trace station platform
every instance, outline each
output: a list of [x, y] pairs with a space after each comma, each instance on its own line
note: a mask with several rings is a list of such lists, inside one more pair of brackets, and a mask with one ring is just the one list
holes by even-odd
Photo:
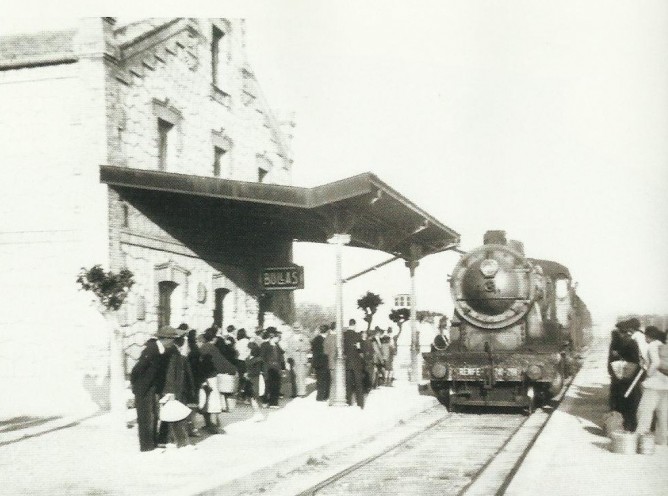
[[606, 437], [603, 427], [603, 416], [609, 411], [608, 404], [609, 378], [607, 371], [608, 338], [603, 336], [595, 342], [557, 410], [552, 415], [503, 494], [509, 496], [550, 495], [589, 496], [623, 494], [638, 496], [651, 496], [668, 495], [668, 446], [656, 446], [655, 454], [619, 454], [612, 452], [610, 439]]
[[[179, 495], [248, 494], [264, 480], [271, 481], [310, 463], [322, 452], [343, 448], [383, 432], [437, 406], [436, 398], [419, 395], [415, 385], [399, 379], [393, 387], [381, 387], [371, 392], [364, 410], [354, 407], [331, 407], [326, 403], [315, 401], [315, 392], [304, 398], [283, 398], [279, 410], [264, 409], [266, 421], [253, 423], [251, 406], [241, 404], [225, 416], [225, 434], [195, 438], [195, 449], [170, 449], [145, 453], [139, 453], [136, 427], [129, 429], [105, 414], [81, 419], [59, 418], [23, 428], [0, 429], [0, 495], [38, 494]], [[503, 493], [510, 496], [557, 495], [608, 495], [620, 492], [636, 496], [668, 494], [668, 446], [657, 446], [654, 455], [625, 455], [613, 453], [601, 422], [608, 410], [607, 339], [600, 339], [592, 347], [562, 402], [545, 426]]]
[[405, 381], [395, 381], [394, 387], [380, 387], [370, 392], [364, 410], [357, 407], [331, 407], [325, 402], [316, 402], [314, 392], [305, 398], [281, 399], [281, 409], [263, 409], [266, 421], [252, 422], [251, 406], [240, 404], [231, 412], [226, 414], [225, 434], [195, 438], [195, 449], [170, 449], [140, 454], [136, 428], [129, 429], [114, 422], [108, 414], [80, 420], [59, 419], [53, 424], [54, 430], [40, 435], [37, 429], [48, 430], [49, 424], [31, 428], [22, 433], [20, 429], [0, 435], [0, 495], [102, 494], [115, 495], [150, 495], [238, 494], [266, 477], [272, 480], [309, 463], [310, 457], [325, 449], [342, 448], [384, 431], [438, 404], [434, 397], [419, 396], [416, 385]]

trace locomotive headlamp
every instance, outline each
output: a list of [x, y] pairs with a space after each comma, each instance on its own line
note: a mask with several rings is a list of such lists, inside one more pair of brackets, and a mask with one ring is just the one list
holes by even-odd
[[541, 378], [543, 374], [543, 370], [541, 366], [540, 365], [532, 364], [527, 369], [526, 373], [528, 378], [532, 380], [536, 380]]
[[447, 373], [447, 367], [441, 363], [437, 363], [432, 366], [431, 372], [433, 377], [436, 378], [441, 379], [445, 377]]
[[493, 259], [486, 259], [481, 262], [480, 266], [480, 270], [482, 274], [486, 277], [493, 277], [497, 273], [499, 269], [499, 265], [497, 261]]

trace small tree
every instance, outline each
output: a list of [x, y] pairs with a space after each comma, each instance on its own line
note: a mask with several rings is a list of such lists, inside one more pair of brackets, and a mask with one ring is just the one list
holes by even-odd
[[126, 409], [124, 393], [125, 387], [125, 378], [122, 336], [118, 323], [117, 311], [122, 305], [134, 283], [133, 273], [127, 269], [122, 269], [119, 273], [105, 272], [99, 264], [88, 269], [82, 268], [77, 277], [76, 281], [82, 290], [92, 292], [97, 297], [98, 309], [108, 323], [110, 330], [110, 372], [109, 395], [112, 413], [121, 417]]
[[417, 310], [416, 313], [416, 320], [419, 322], [423, 322], [425, 321], [430, 323], [434, 323], [435, 319], [443, 316], [443, 313], [426, 310]]
[[365, 313], [364, 320], [367, 324], [367, 332], [370, 330], [373, 317], [377, 310], [378, 306], [384, 303], [380, 296], [367, 290], [367, 293], [359, 299], [357, 301], [358, 308], [362, 309]]
[[91, 291], [97, 296], [103, 312], [115, 311], [119, 309], [134, 284], [133, 273], [127, 269], [123, 269], [117, 274], [110, 272], [105, 272], [100, 265], [95, 265], [89, 269], [81, 268], [76, 281], [84, 291]]
[[396, 336], [394, 337], [395, 343], [398, 342], [399, 337], [401, 333], [403, 324], [410, 319], [410, 309], [405, 308], [392, 309], [389, 315], [389, 319], [397, 325], [399, 330]]
[[336, 319], [335, 309], [332, 307], [326, 307], [317, 303], [309, 302], [302, 302], [297, 305], [296, 312], [296, 320], [302, 324], [308, 332], [317, 334], [320, 325], [324, 324], [328, 324]]

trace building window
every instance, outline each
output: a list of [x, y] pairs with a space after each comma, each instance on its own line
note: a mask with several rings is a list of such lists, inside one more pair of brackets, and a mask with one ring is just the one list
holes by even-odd
[[214, 149], [213, 175], [216, 177], [221, 177], [221, 171], [223, 168], [224, 162], [226, 158], [227, 151], [221, 148], [216, 146]]
[[229, 289], [225, 288], [220, 288], [216, 289], [215, 288], [214, 297], [213, 325], [222, 328], [224, 320], [224, 302], [225, 298], [230, 291]]
[[129, 208], [127, 204], [123, 204], [122, 207], [122, 227], [129, 227]]
[[395, 298], [394, 306], [397, 307], [409, 307], [411, 303], [410, 302], [410, 295], [396, 295]]
[[258, 180], [260, 183], [264, 182], [264, 180], [267, 174], [268, 174], [268, 170], [262, 168], [258, 168]]
[[158, 329], [166, 325], [170, 325], [171, 320], [172, 302], [172, 295], [175, 289], [178, 285], [177, 283], [170, 281], [161, 281], [158, 285], [159, 291], [158, 314]]
[[214, 86], [220, 88], [222, 84], [222, 72], [221, 55], [223, 51], [223, 42], [224, 34], [221, 30], [214, 26], [212, 29], [212, 37], [211, 54], [212, 58], [211, 62], [212, 68], [212, 82]]
[[159, 170], [167, 170], [170, 160], [173, 160], [174, 146], [173, 131], [174, 125], [171, 123], [162, 119], [158, 118], [158, 157], [159, 161], [158, 166]]

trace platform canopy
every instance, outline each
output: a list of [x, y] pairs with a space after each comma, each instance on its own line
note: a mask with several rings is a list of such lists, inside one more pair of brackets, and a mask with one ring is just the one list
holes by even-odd
[[459, 243], [460, 235], [430, 215], [371, 173], [365, 173], [311, 188], [241, 181], [168, 172], [102, 165], [100, 169], [100, 181], [126, 195], [157, 195], [167, 203], [173, 198], [195, 218], [199, 215], [210, 216], [214, 210], [221, 221], [238, 222], [269, 230], [297, 241], [324, 243], [335, 234], [349, 234], [351, 239], [349, 245], [379, 250], [405, 259], [418, 258], [455, 247]]

